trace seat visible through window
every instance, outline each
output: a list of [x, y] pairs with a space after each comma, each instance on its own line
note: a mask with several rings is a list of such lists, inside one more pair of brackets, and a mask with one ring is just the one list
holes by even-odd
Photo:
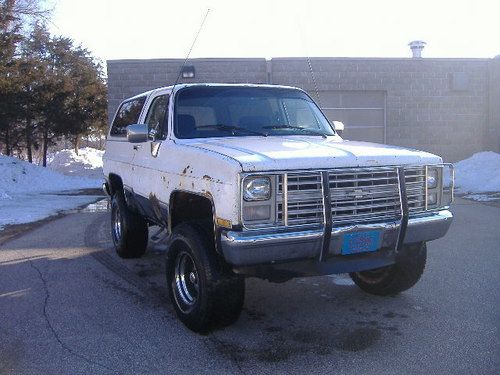
[[176, 119], [178, 132], [179, 132], [179, 136], [188, 138], [196, 134], [196, 123], [195, 118], [191, 115], [179, 114]]

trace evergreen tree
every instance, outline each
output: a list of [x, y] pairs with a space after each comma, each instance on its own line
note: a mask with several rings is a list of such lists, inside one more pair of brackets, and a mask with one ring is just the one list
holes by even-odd
[[[33, 150], [41, 145], [43, 152], [43, 165], [46, 165], [47, 150], [57, 139], [64, 137], [72, 139], [77, 153], [79, 142], [82, 136], [95, 135], [101, 136], [105, 133], [107, 119], [106, 84], [101, 66], [86, 49], [75, 45], [71, 39], [51, 36], [44, 23], [32, 21], [45, 17], [46, 11], [40, 11], [39, 2], [34, 0], [0, 0], [0, 143], [4, 143], [4, 153], [10, 155], [12, 151], [24, 147], [28, 161], [33, 161]], [[25, 27], [28, 19], [31, 27]]]

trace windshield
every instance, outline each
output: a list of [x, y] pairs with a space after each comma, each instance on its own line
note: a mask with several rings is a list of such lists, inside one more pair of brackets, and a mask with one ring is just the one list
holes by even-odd
[[242, 136], [268, 136], [299, 135], [322, 136], [335, 135], [328, 121], [315, 104], [306, 94], [298, 90], [278, 88], [256, 87], [241, 87], [219, 86], [215, 87], [195, 86], [179, 90], [175, 102], [175, 111], [174, 132], [177, 138], [196, 138]]

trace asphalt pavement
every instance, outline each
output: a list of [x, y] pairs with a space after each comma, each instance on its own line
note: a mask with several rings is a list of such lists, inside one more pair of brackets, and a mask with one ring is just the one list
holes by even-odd
[[124, 261], [115, 255], [109, 237], [109, 214], [105, 212], [76, 212], [46, 223], [0, 246], [0, 374], [282, 374], [500, 374], [499, 328], [500, 318], [500, 208], [459, 199], [453, 207], [455, 219], [447, 236], [429, 244], [427, 268], [421, 281], [411, 290], [394, 297], [378, 297], [363, 293], [344, 275], [295, 279], [279, 285], [256, 279], [248, 279], [244, 311], [236, 325], [202, 336], [189, 331], [176, 318], [165, 288], [163, 248], [151, 246], [144, 258]]

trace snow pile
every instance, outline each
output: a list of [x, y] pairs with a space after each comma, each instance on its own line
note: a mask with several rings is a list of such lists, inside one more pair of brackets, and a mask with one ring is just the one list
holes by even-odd
[[67, 175], [85, 176], [90, 178], [101, 179], [103, 175], [102, 170], [103, 163], [102, 158], [104, 151], [89, 147], [86, 147], [79, 150], [78, 156], [73, 149], [66, 149], [50, 154], [47, 158], [47, 166], [51, 169]]
[[76, 190], [90, 188], [98, 188], [101, 180], [84, 177], [66, 176], [46, 168], [41, 167], [16, 158], [0, 155], [0, 193], [12, 196], [12, 194], [58, 192], [68, 190]]
[[7, 224], [14, 224], [25, 223], [42, 219], [60, 211], [74, 208], [95, 200], [96, 196], [61, 195], [62, 192], [93, 188], [99, 188], [102, 179], [93, 179], [85, 177], [67, 176], [45, 168], [14, 158], [0, 155], [0, 229]]
[[470, 194], [468, 197], [475, 200], [488, 200], [488, 193], [500, 192], [500, 154], [490, 151], [485, 152], [480, 152], [475, 154], [469, 158], [461, 161], [454, 164], [455, 168], [455, 178], [456, 192], [460, 194]]

